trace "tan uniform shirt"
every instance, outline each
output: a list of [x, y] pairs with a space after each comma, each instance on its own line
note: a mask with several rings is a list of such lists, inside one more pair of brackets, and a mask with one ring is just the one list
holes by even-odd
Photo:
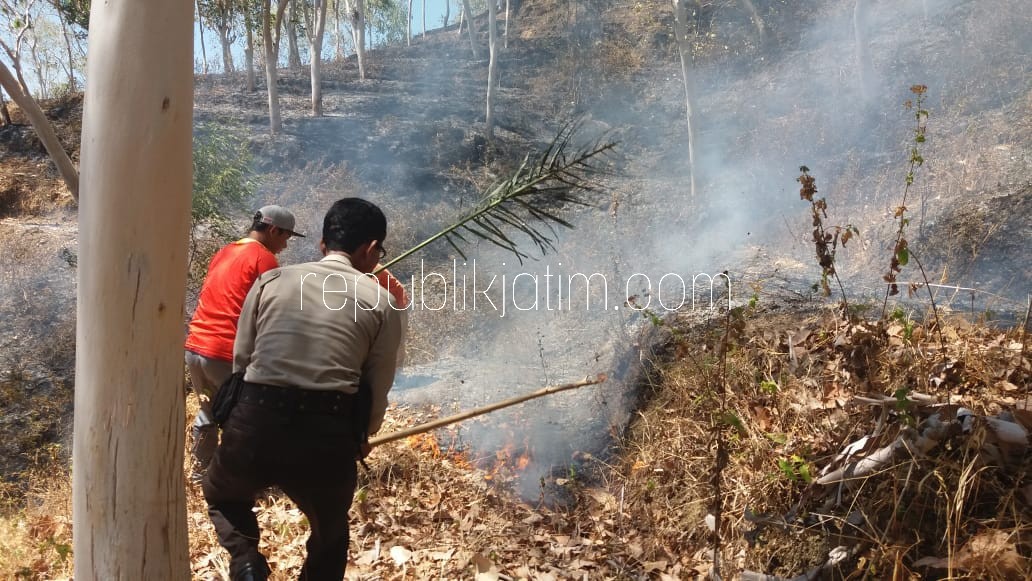
[[373, 279], [356, 270], [346, 256], [331, 254], [318, 261], [283, 267], [266, 272], [255, 283], [244, 302], [234, 346], [234, 371], [245, 371], [245, 380], [256, 383], [316, 390], [336, 390], [356, 394], [361, 379], [371, 387], [373, 404], [368, 433], [373, 434], [380, 428], [387, 405], [387, 395], [393, 383], [403, 329], [403, 312], [395, 307], [392, 296]]

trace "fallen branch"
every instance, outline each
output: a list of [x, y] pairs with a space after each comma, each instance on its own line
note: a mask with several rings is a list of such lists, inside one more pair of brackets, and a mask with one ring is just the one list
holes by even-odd
[[447, 425], [521, 403], [533, 399], [589, 385], [594, 385], [604, 382], [608, 377], [604, 374], [599, 374], [594, 378], [586, 378], [576, 382], [545, 387], [531, 393], [519, 396], [463, 412], [381, 436], [370, 439], [368, 443], [372, 447], [422, 433], [428, 432]]

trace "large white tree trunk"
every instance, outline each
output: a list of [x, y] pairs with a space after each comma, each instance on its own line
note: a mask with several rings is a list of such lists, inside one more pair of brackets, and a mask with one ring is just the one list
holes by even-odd
[[494, 109], [495, 87], [497, 83], [497, 26], [496, 22], [497, 16], [497, 11], [496, 0], [488, 0], [489, 59], [488, 74], [488, 84], [486, 92], [486, 111], [485, 120], [487, 137], [489, 141], [493, 140], [494, 132]]
[[23, 91], [21, 86], [1, 60], [0, 63], [0, 84], [21, 109], [30, 122], [51, 158], [54, 162], [65, 183], [74, 199], [79, 200], [79, 175], [73, 163], [61, 144], [52, 126], [35, 100], [29, 95]]
[[185, 422], [182, 351], [187, 240], [189, 235], [192, 176], [191, 140], [193, 75], [192, 2], [136, 0], [129, 2], [95, 2], [92, 6], [82, 141], [83, 196], [79, 211], [79, 249], [73, 463], [73, 528], [76, 581], [145, 579], [184, 580], [190, 579], [183, 470]]

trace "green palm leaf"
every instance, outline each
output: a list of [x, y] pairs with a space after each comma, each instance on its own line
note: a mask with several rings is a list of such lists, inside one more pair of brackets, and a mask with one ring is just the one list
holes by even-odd
[[378, 270], [389, 267], [442, 238], [465, 260], [462, 247], [474, 239], [482, 240], [513, 253], [521, 262], [531, 256], [523, 251], [513, 235], [519, 233], [529, 238], [543, 256], [554, 249], [559, 227], [572, 229], [573, 225], [558, 214], [567, 206], [591, 206], [590, 195], [601, 191], [597, 177], [607, 174], [603, 160], [618, 144], [600, 139], [576, 148], [571, 141], [581, 124], [572, 123], [563, 127], [545, 150], [532, 162], [529, 154], [513, 174], [492, 184], [474, 207], [438, 233], [389, 261]]

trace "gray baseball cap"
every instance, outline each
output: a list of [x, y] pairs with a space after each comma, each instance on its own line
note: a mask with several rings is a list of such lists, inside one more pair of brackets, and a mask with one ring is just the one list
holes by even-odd
[[254, 216], [254, 222], [267, 224], [290, 232], [292, 236], [305, 237], [305, 235], [295, 231], [295, 217], [291, 212], [279, 205], [267, 205], [259, 209]]

